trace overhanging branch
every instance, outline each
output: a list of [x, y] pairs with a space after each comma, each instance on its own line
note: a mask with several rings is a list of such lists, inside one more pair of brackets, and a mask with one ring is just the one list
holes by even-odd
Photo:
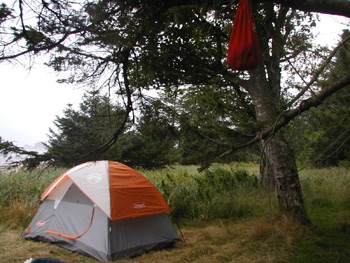
[[[350, 18], [350, 1], [346, 0], [253, 0], [253, 2], [261, 3], [266, 2], [272, 2], [287, 7], [307, 12], [314, 12], [342, 16]], [[217, 6], [217, 0], [209, 0], [205, 1], [201, 0], [166, 0], [166, 6], [171, 7], [185, 5], [200, 5], [204, 3], [213, 6]], [[233, 0], [221, 0], [220, 3], [222, 5], [231, 5]]]
[[341, 47], [350, 40], [350, 34], [344, 39], [343, 39], [331, 53], [328, 57], [321, 65], [316, 71], [314, 75], [310, 81], [306, 85], [288, 104], [287, 107], [288, 107], [294, 104], [300, 97], [304, 95], [307, 90], [315, 83], [320, 75], [331, 61]]
[[127, 48], [123, 53], [123, 62], [122, 60], [123, 70], [122, 74], [123, 76], [125, 89], [126, 91], [127, 101], [126, 106], [126, 110], [122, 123], [115, 131], [109, 141], [108, 141], [97, 149], [79, 158], [83, 159], [87, 157], [102, 153], [106, 151], [112, 147], [117, 141], [119, 137], [122, 133], [123, 132], [128, 121], [130, 112], [132, 112], [133, 109], [132, 104], [132, 92], [129, 83], [128, 71], [129, 67], [129, 56], [131, 51], [132, 50]]
[[236, 151], [240, 149], [245, 148], [258, 142], [262, 139], [264, 139], [271, 135], [280, 129], [288, 124], [289, 122], [302, 113], [308, 110], [312, 107], [315, 107], [319, 105], [327, 98], [333, 94], [337, 91], [345, 87], [350, 84], [350, 74], [344, 77], [336, 82], [332, 85], [324, 89], [314, 96], [302, 101], [296, 108], [286, 111], [282, 114], [280, 116], [273, 126], [271, 126], [264, 130], [256, 134], [254, 138], [247, 142], [237, 145], [231, 147], [231, 149], [221, 154], [218, 158], [223, 158], [223, 157]]
[[[307, 12], [314, 12], [327, 14], [334, 15], [338, 15], [350, 18], [350, 2], [347, 0], [291, 0], [273, 0], [274, 3], [283, 5], [284, 6], [296, 9]], [[271, 2], [271, 0], [256, 0], [256, 2]]]

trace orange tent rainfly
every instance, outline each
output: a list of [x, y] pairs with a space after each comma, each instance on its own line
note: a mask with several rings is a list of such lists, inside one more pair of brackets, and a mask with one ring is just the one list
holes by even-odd
[[166, 247], [178, 241], [179, 237], [172, 225], [167, 214], [171, 211], [168, 205], [160, 193], [151, 182], [137, 171], [121, 163], [110, 161], [95, 161], [81, 164], [67, 171], [57, 178], [44, 192], [41, 197], [42, 203], [23, 235], [24, 239], [35, 239], [43, 241], [57, 243], [63, 247], [89, 255], [99, 260], [107, 261], [119, 258], [137, 255], [143, 252], [156, 248]]

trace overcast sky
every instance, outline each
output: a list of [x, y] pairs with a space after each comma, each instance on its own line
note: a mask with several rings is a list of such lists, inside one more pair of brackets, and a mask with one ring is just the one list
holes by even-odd
[[[24, 67], [17, 64], [13, 65], [4, 63], [0, 63], [1, 80], [0, 85], [0, 135], [3, 139], [15, 142], [18, 146], [33, 145], [38, 142], [46, 142], [49, 127], [53, 127], [53, 122], [58, 114], [62, 117], [62, 111], [70, 103], [77, 107], [84, 90], [76, 88], [72, 85], [65, 85], [56, 83], [57, 75], [49, 68], [43, 65], [36, 65], [29, 73]], [[338, 36], [342, 29], [346, 27], [347, 19], [335, 16], [322, 16], [322, 20], [318, 27], [320, 31], [318, 39], [320, 42], [334, 45], [339, 38]]]
[[51, 69], [43, 65], [37, 65], [29, 72], [23, 66], [6, 64], [1, 63], [0, 66], [1, 77], [0, 98], [0, 135], [3, 139], [15, 142], [18, 146], [33, 145], [38, 142], [46, 142], [49, 127], [54, 127], [53, 122], [57, 115], [62, 115], [63, 110], [70, 103], [77, 106], [83, 93], [83, 89], [78, 89], [71, 85], [59, 84], [56, 82], [57, 76]]

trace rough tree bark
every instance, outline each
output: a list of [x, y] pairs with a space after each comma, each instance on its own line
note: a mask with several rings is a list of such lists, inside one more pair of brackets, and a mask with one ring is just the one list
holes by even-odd
[[279, 205], [281, 210], [297, 218], [298, 221], [305, 225], [309, 225], [312, 223], [309, 219], [305, 208], [298, 172], [293, 153], [288, 144], [280, 133], [277, 133], [266, 142], [265, 151], [266, 156], [273, 172]]
[[[269, 189], [273, 184], [276, 190], [280, 208], [282, 211], [296, 217], [299, 222], [305, 225], [312, 224], [308, 217], [305, 207], [297, 168], [293, 152], [284, 138], [281, 131], [273, 134], [269, 137], [262, 141], [262, 149], [265, 161], [261, 163], [260, 169], [262, 173], [261, 182]], [[250, 83], [246, 88], [252, 98], [256, 114], [257, 122], [264, 126], [273, 126], [279, 114], [278, 109], [279, 87], [273, 87], [266, 77], [264, 66], [260, 65], [257, 69], [250, 71]]]

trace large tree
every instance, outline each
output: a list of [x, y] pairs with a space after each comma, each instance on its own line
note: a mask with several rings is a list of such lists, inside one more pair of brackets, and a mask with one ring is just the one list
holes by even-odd
[[[279, 129], [300, 113], [316, 105], [336, 91], [350, 83], [350, 77], [348, 73], [332, 84], [319, 90], [312, 91], [308, 100], [299, 101], [314, 85], [322, 70], [322, 66], [310, 71], [314, 75], [301, 87], [295, 87], [301, 92], [293, 99], [287, 102], [282, 92], [284, 87], [281, 81], [282, 66], [287, 67], [283, 62], [288, 62], [291, 69], [298, 72], [298, 61], [303, 57], [307, 62], [307, 52], [311, 47], [308, 42], [309, 27], [312, 23], [312, 17], [306, 16], [288, 7], [297, 8], [301, 10], [323, 12], [348, 16], [350, 4], [347, 0], [331, 1], [322, 1], [318, 4], [314, 1], [258, 1], [252, 2], [257, 18], [259, 36], [263, 57], [262, 63], [255, 69], [247, 72], [233, 72], [227, 68], [224, 61], [229, 26], [235, 6], [225, 2], [211, 1], [174, 0], [170, 1], [106, 1], [86, 2], [83, 6], [67, 1], [45, 1], [29, 3], [18, 1], [18, 14], [2, 5], [0, 20], [4, 30], [1, 41], [2, 49], [1, 60], [13, 59], [24, 54], [35, 54], [41, 51], [49, 51], [52, 55], [49, 65], [60, 71], [69, 70], [74, 74], [62, 81], [92, 84], [111, 89], [118, 86], [117, 93], [125, 96], [126, 115], [133, 111], [132, 103], [142, 97], [145, 89], [164, 89], [173, 93], [173, 88], [181, 86], [220, 85], [231, 86], [235, 91], [243, 109], [248, 109], [250, 100], [255, 111], [252, 115], [256, 122], [245, 142], [232, 145], [221, 156], [231, 153], [236, 149], [261, 141], [264, 160], [262, 170], [263, 177], [275, 181], [280, 206], [283, 211], [293, 214], [303, 223], [308, 224], [309, 220], [304, 207], [295, 159], [288, 143]], [[112, 138], [101, 149], [106, 149], [114, 144], [120, 132], [119, 126]], [[34, 23], [25, 19], [26, 13], [37, 18]]]
[[62, 116], [57, 116], [54, 122], [54, 127], [49, 129], [49, 139], [46, 145], [48, 151], [44, 154], [50, 159], [52, 164], [68, 167], [73, 166], [86, 161], [113, 158], [116, 154], [114, 148], [101, 152], [96, 150], [113, 136], [116, 127], [120, 126], [125, 114], [125, 109], [116, 103], [112, 103], [109, 97], [100, 95], [98, 91], [85, 92], [78, 109], [74, 109], [71, 104], [65, 109]]

